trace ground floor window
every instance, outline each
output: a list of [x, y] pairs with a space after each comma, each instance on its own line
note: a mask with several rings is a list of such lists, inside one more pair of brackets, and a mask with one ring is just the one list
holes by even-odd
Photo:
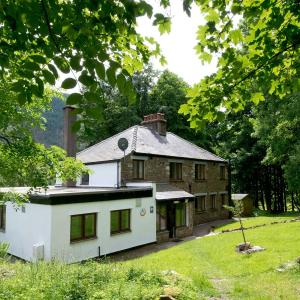
[[186, 204], [184, 203], [177, 203], [176, 206], [176, 223], [176, 227], [185, 226], [186, 226]]
[[4, 205], [0, 205], [0, 230], [4, 231], [6, 226], [6, 206]]
[[166, 204], [161, 204], [157, 206], [157, 210], [156, 225], [157, 231], [162, 231], [167, 230], [167, 208]]
[[96, 236], [96, 224], [97, 214], [95, 213], [87, 213], [89, 214], [72, 215], [71, 217], [71, 221], [70, 238], [71, 242], [81, 240], [93, 238], [97, 237]]
[[202, 196], [196, 196], [195, 201], [195, 208], [196, 212], [201, 212], [206, 210], [206, 196], [204, 195]]
[[211, 209], [216, 209], [216, 195], [214, 194], [215, 195], [210, 195], [210, 205]]
[[119, 233], [126, 232], [130, 231], [130, 209], [126, 209], [124, 210], [119, 210], [111, 211], [111, 234], [115, 234]]
[[225, 208], [222, 206], [227, 205], [226, 198], [226, 194], [221, 194], [221, 198], [222, 208]]

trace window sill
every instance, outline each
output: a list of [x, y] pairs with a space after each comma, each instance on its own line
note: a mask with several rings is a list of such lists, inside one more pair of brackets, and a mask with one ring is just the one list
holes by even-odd
[[194, 181], [198, 183], [205, 182], [207, 182], [207, 179], [195, 179]]
[[158, 233], [162, 233], [160, 234], [165, 233], [169, 233], [169, 230], [165, 229], [167, 230], [160, 230], [155, 232]]
[[180, 225], [182, 226], [176, 226], [176, 229], [181, 229], [189, 227], [186, 225]]
[[197, 213], [195, 214], [202, 214], [207, 212], [207, 210], [200, 210], [195, 212]]
[[112, 233], [109, 235], [114, 236], [116, 236], [121, 235], [127, 233], [131, 233], [131, 230], [124, 230], [124, 231]]
[[185, 182], [181, 179], [169, 179], [170, 182]]
[[83, 242], [88, 241], [95, 240], [99, 237], [96, 236], [95, 237], [85, 238], [80, 239], [76, 240], [70, 241], [70, 244], [74, 244]]

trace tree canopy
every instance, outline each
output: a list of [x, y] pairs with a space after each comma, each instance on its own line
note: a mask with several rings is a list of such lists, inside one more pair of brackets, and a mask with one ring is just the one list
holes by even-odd
[[300, 13], [300, 7], [298, 1], [288, 0], [279, 1], [275, 0], [233, 0], [217, 1], [201, 0], [196, 2], [205, 17], [206, 23], [200, 26], [197, 33], [198, 43], [195, 48], [200, 58], [203, 63], [210, 62], [213, 56], [218, 57], [217, 72], [204, 78], [188, 92], [189, 101], [181, 107], [181, 113], [188, 115], [192, 127], [199, 128], [207, 121], [222, 120], [226, 113], [243, 109], [248, 101], [257, 104], [264, 99], [267, 94], [282, 98], [299, 90], [299, 79], [293, 80], [299, 75]]
[[[136, 30], [137, 18], [141, 16], [151, 17], [153, 13], [152, 8], [146, 1], [129, 1], [125, 0], [115, 1], [105, 0], [101, 1], [91, 0], [64, 1], [56, 0], [3, 0], [0, 5], [0, 77], [13, 82], [12, 90], [18, 93], [18, 99], [21, 104], [32, 100], [33, 96], [42, 97], [46, 83], [54, 85], [58, 78], [60, 72], [70, 75], [61, 84], [62, 88], [69, 89], [79, 84], [84, 87], [83, 93], [73, 93], [68, 99], [68, 104], [77, 104], [84, 99], [94, 101], [97, 96], [94, 92], [101, 80], [107, 81], [111, 86], [117, 86], [120, 91], [130, 98], [134, 98], [134, 92], [130, 78], [134, 72], [142, 69], [144, 62], [148, 62], [151, 55], [159, 56], [160, 52], [159, 45], [151, 38], [143, 38]], [[157, 25], [162, 33], [169, 30], [169, 18], [157, 13], [154, 17], [154, 25]], [[168, 1], [161, 1], [161, 6], [166, 6]]]
[[17, 97], [15, 93], [11, 91], [10, 84], [1, 82], [0, 85], [0, 109], [1, 113], [0, 124], [0, 166], [0, 186], [22, 186], [41, 187], [45, 188], [58, 177], [65, 181], [68, 179], [76, 179], [85, 169], [82, 163], [72, 158], [67, 158], [63, 149], [54, 146], [47, 148], [43, 145], [35, 142], [32, 137], [32, 128], [36, 126], [42, 128], [44, 125], [44, 120], [42, 114], [49, 108], [49, 104], [53, 96], [52, 92], [46, 91], [44, 97], [38, 101], [34, 101], [24, 104], [20, 109], [17, 104]]

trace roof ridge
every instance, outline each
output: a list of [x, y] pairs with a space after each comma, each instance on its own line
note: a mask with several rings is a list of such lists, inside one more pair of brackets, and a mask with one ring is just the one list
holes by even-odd
[[183, 138], [178, 135], [175, 134], [171, 132], [166, 132], [173, 135], [186, 142], [187, 142], [194, 147], [200, 149], [204, 152], [205, 152], [209, 153], [215, 157], [224, 161], [227, 161], [224, 158], [220, 157], [213, 153], [201, 147], [200, 147], [197, 145]]
[[135, 125], [135, 127], [133, 133], [133, 138], [131, 147], [131, 151], [136, 151], [137, 138], [137, 134], [138, 128], [139, 125]]
[[124, 132], [128, 131], [134, 127], [135, 127], [138, 125], [134, 125], [116, 134], [101, 141], [81, 151], [77, 153], [76, 152], [76, 156], [85, 152], [90, 149], [95, 147], [105, 142], [114, 138], [119, 135], [123, 134]]

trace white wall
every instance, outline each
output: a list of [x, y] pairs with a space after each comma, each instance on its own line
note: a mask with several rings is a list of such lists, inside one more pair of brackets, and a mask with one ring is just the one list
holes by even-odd
[[[141, 207], [135, 207], [138, 203], [137, 199], [128, 199], [108, 201], [103, 201], [79, 204], [57, 205], [53, 206], [52, 223], [52, 244], [51, 248], [52, 256], [60, 260], [67, 262], [75, 262], [99, 256], [99, 245], [100, 247], [100, 254], [103, 255], [126, 249], [156, 241], [156, 212], [155, 197], [148, 198], [141, 198]], [[97, 212], [97, 237], [96, 239], [70, 243], [70, 216], [76, 214], [93, 213]], [[110, 231], [110, 210], [131, 209], [131, 232], [123, 233], [111, 236]], [[141, 217], [140, 213], [142, 208], [146, 209], [146, 215]], [[153, 208], [153, 213], [149, 213], [151, 205]]]
[[6, 203], [6, 227], [5, 232], [0, 231], [0, 242], [7, 242], [10, 244], [9, 253], [26, 260], [33, 260], [33, 245], [38, 244], [44, 244], [44, 251], [45, 259], [50, 259], [51, 257], [50, 251], [51, 225], [51, 206], [35, 204], [25, 204], [25, 211], [20, 208], [17, 210], [13, 207], [11, 203]]
[[89, 176], [89, 184], [90, 186], [111, 187], [117, 187], [117, 179], [119, 178], [120, 181], [120, 175], [118, 178], [118, 163], [116, 162], [111, 162], [109, 163], [87, 165], [88, 168], [93, 171], [92, 172]]

